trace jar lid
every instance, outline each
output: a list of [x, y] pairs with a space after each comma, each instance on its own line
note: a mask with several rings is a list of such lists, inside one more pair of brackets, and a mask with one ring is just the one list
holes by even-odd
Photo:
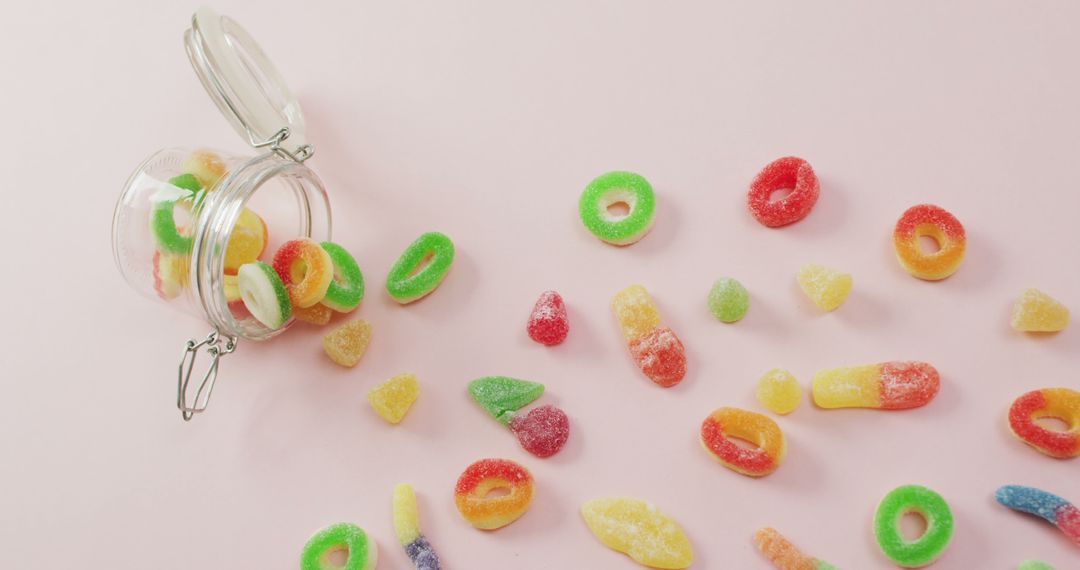
[[240, 25], [230, 18], [218, 14], [209, 8], [203, 6], [193, 15], [191, 28], [185, 32], [184, 39], [186, 51], [195, 71], [211, 98], [237, 132], [255, 147], [272, 146], [284, 150], [293, 156], [307, 157], [311, 151], [306, 142], [305, 124], [299, 103], [288, 88], [281, 76], [259, 46]]

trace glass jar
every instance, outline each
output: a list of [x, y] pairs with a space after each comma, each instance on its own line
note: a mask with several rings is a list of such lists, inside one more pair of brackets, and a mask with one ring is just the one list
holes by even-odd
[[[155, 152], [138, 167], [125, 184], [113, 216], [113, 251], [119, 271], [135, 290], [159, 302], [204, 320], [212, 330], [203, 340], [192, 339], [186, 342], [178, 371], [177, 404], [185, 420], [206, 409], [218, 372], [219, 358], [234, 351], [240, 339], [263, 341], [286, 331], [292, 320], [272, 329], [250, 315], [240, 297], [236, 273], [238, 261], [251, 261], [277, 249], [281, 243], [301, 236], [328, 242], [331, 237], [331, 210], [326, 191], [316, 174], [303, 164], [315, 151], [306, 141], [303, 117], [299, 105], [278, 73], [251, 37], [235, 22], [204, 7], [194, 14], [191, 26], [184, 37], [187, 54], [201, 82], [225, 117], [253, 148], [266, 150], [252, 158], [201, 148], [172, 148]], [[191, 382], [195, 360], [201, 349], [211, 358], [201, 380]]]

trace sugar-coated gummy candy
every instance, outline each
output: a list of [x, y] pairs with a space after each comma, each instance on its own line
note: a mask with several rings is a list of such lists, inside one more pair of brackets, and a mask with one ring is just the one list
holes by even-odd
[[[753, 477], [760, 477], [773, 473], [781, 464], [786, 455], [787, 447], [784, 436], [778, 425], [771, 418], [755, 412], [729, 407], [714, 410], [703, 422], [700, 431], [700, 442], [704, 450], [724, 466], [736, 472]], [[746, 449], [737, 445], [732, 438], [749, 442], [757, 446], [752, 449]]]
[[400, 374], [371, 389], [368, 394], [369, 403], [378, 415], [391, 424], [397, 424], [405, 417], [412, 405], [418, 398], [420, 394], [420, 386], [414, 374]]
[[749, 293], [739, 281], [731, 278], [723, 278], [715, 281], [708, 295], [708, 306], [710, 311], [717, 320], [726, 323], [733, 323], [742, 319], [747, 312], [750, 304]]
[[217, 183], [226, 173], [226, 166], [221, 157], [212, 151], [206, 150], [197, 150], [187, 157], [182, 165], [183, 170], [195, 178], [201, 187], [209, 190], [214, 188]]
[[401, 304], [411, 303], [429, 294], [439, 286], [450, 271], [455, 255], [455, 247], [450, 238], [440, 232], [430, 232], [422, 235], [407, 247], [392, 267], [387, 277], [386, 288], [391, 298]]
[[639, 499], [622, 497], [592, 499], [581, 506], [581, 514], [588, 528], [599, 541], [609, 548], [625, 554], [638, 563], [648, 567], [666, 569], [682, 569], [690, 566], [694, 558], [691, 543], [677, 522], [657, 509], [653, 504]]
[[267, 264], [260, 262], [253, 262], [241, 266], [238, 273], [238, 287], [240, 296], [247, 311], [257, 320], [270, 329], [277, 329], [284, 325], [291, 317], [292, 307], [284, 285], [276, 272]]
[[[470, 465], [459, 478], [455, 488], [455, 503], [462, 517], [474, 527], [486, 530], [493, 530], [510, 524], [525, 514], [531, 504], [534, 493], [534, 485], [533, 478], [529, 471], [518, 463], [504, 459], [482, 459]], [[495, 489], [506, 490], [505, 494], [491, 494]]]
[[539, 343], [548, 346], [558, 345], [564, 341], [569, 331], [569, 323], [565, 304], [561, 296], [556, 291], [545, 291], [539, 297], [529, 317], [526, 329], [530, 338]]
[[262, 218], [250, 210], [245, 208], [241, 212], [230, 236], [226, 250], [224, 264], [226, 273], [235, 272], [241, 265], [255, 261], [264, 253], [267, 243], [267, 228]]
[[[896, 257], [903, 268], [914, 277], [926, 280], [938, 280], [946, 278], [957, 271], [963, 261], [966, 251], [966, 234], [962, 225], [952, 214], [940, 207], [928, 204], [922, 204], [911, 207], [904, 212], [896, 224], [893, 235]], [[926, 236], [931, 237], [937, 242], [939, 249], [932, 253], [923, 251], [920, 238]]]
[[825, 311], [833, 311], [842, 305], [850, 293], [853, 283], [851, 274], [835, 270], [816, 264], [807, 264], [802, 267], [797, 276], [797, 280], [800, 287], [805, 294], [816, 306]]
[[632, 341], [644, 336], [660, 326], [660, 317], [659, 312], [651, 296], [643, 286], [634, 284], [616, 293], [611, 302], [611, 308], [617, 319], [626, 341]]
[[661, 387], [671, 387], [677, 385], [686, 375], [686, 360], [685, 349], [681, 341], [669, 327], [663, 326], [657, 328], [645, 335], [630, 342], [628, 346], [633, 360], [638, 367], [648, 378]]
[[332, 315], [334, 311], [325, 305], [319, 303], [306, 308], [296, 307], [293, 308], [293, 317], [297, 320], [316, 325], [324, 325], [330, 322]]
[[757, 384], [755, 392], [757, 398], [765, 408], [774, 413], [784, 415], [792, 412], [800, 405], [803, 395], [803, 390], [791, 373], [782, 369], [772, 369], [760, 378]]
[[924, 362], [893, 362], [832, 369], [820, 371], [813, 376], [812, 393], [815, 404], [822, 408], [850, 408], [854, 407], [898, 410], [919, 407], [929, 403], [937, 394], [940, 388], [940, 375], [932, 365]]
[[773, 528], [762, 528], [755, 533], [753, 540], [759, 551], [779, 570], [836, 570], [835, 567], [821, 560], [806, 555], [801, 552], [786, 538]]
[[227, 303], [232, 303], [237, 301], [241, 301], [241, 297], [239, 289], [239, 280], [238, 275], [232, 274], [224, 274], [222, 284], [223, 293]]
[[[1080, 456], [1080, 392], [1067, 388], [1045, 388], [1023, 394], [1014, 401], [1008, 412], [1008, 421], [1010, 429], [1017, 438], [1040, 452], [1055, 458], [1066, 459]], [[1059, 419], [1067, 424], [1067, 428], [1063, 431], [1050, 430], [1036, 423], [1037, 419], [1046, 417]]]
[[306, 544], [301, 555], [300, 566], [301, 570], [331, 570], [327, 563], [328, 556], [333, 552], [346, 551], [346, 563], [333, 570], [374, 570], [378, 560], [378, 552], [377, 543], [369, 538], [364, 530], [350, 523], [339, 523], [324, 528], [315, 533]]
[[468, 391], [473, 400], [493, 417], [503, 423], [508, 424], [513, 418], [513, 413], [539, 398], [544, 392], [544, 385], [539, 383], [502, 376], [492, 376], [476, 379], [469, 383]]
[[1031, 332], [1055, 332], [1063, 330], [1067, 327], [1069, 320], [1069, 311], [1063, 304], [1038, 289], [1030, 288], [1024, 290], [1014, 304], [1012, 312], [1011, 323], [1012, 328], [1018, 331]]
[[352, 255], [340, 245], [330, 242], [322, 242], [321, 247], [329, 254], [333, 268], [333, 276], [321, 304], [341, 313], [350, 312], [358, 307], [363, 298], [365, 290], [363, 275], [357, 263]]
[[159, 251], [155, 251], [152, 261], [152, 267], [153, 287], [158, 296], [164, 300], [170, 300], [179, 296], [188, 283], [190, 258], [185, 255], [163, 253]]
[[412, 562], [416, 570], [441, 570], [439, 557], [420, 529], [418, 508], [414, 490], [410, 485], [402, 483], [395, 486], [393, 494], [393, 519], [396, 534], [407, 555]]
[[[874, 532], [880, 549], [893, 563], [906, 568], [917, 568], [934, 563], [947, 549], [954, 533], [954, 519], [948, 503], [935, 491], [920, 485], [904, 485], [889, 492], [880, 502], [874, 515]], [[922, 536], [914, 540], [904, 538], [900, 530], [900, 521], [907, 513], [916, 513], [926, 521], [926, 528]]]
[[532, 409], [527, 414], [514, 414], [508, 426], [515, 435], [523, 449], [536, 456], [542, 458], [552, 456], [562, 449], [568, 439], [570, 431], [569, 417], [560, 409], [552, 405], [543, 405]]
[[177, 206], [190, 213], [192, 200], [200, 187], [194, 176], [185, 174], [171, 178], [168, 183], [177, 189], [180, 197], [156, 201], [151, 207], [150, 226], [151, 233], [155, 240], [156, 248], [163, 253], [178, 254], [186, 254], [190, 252], [193, 244], [193, 238], [185, 233], [176, 225], [175, 212]]
[[[583, 224], [596, 237], [606, 242], [617, 245], [627, 245], [637, 242], [649, 232], [655, 219], [656, 201], [652, 187], [646, 179], [636, 173], [615, 171], [604, 174], [590, 182], [586, 187], [579, 200], [579, 214]], [[628, 212], [624, 215], [615, 214], [609, 211], [610, 206], [622, 203], [626, 205]]]
[[1036, 488], [1014, 485], [1007, 485], [999, 488], [995, 494], [996, 500], [1002, 505], [1016, 511], [1038, 516], [1054, 525], [1074, 543], [1080, 546], [1080, 509], [1061, 497]]
[[356, 319], [332, 329], [323, 339], [324, 351], [334, 363], [347, 367], [353, 367], [359, 362], [366, 351], [371, 340], [372, 330], [371, 324], [362, 319]]
[[1056, 570], [1053, 566], [1043, 562], [1035, 560], [1028, 560], [1020, 563], [1016, 570]]
[[[806, 217], [817, 202], [820, 192], [819, 181], [811, 165], [806, 161], [797, 157], [782, 157], [765, 166], [752, 182], [748, 195], [748, 207], [753, 216], [762, 224], [768, 227], [778, 227], [793, 223]], [[769, 199], [775, 192], [784, 189], [792, 189], [791, 193], [784, 197], [774, 201]]]
[[334, 276], [334, 267], [329, 253], [317, 242], [308, 238], [301, 238], [285, 242], [274, 255], [273, 266], [286, 286], [292, 305], [306, 308], [318, 303], [324, 298]]

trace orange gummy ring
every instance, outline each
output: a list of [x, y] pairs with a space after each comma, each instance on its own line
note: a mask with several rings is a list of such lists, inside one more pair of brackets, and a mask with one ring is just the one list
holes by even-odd
[[[478, 529], [492, 530], [508, 525], [523, 515], [528, 509], [531, 503], [534, 490], [533, 478], [527, 469], [513, 461], [502, 459], [482, 459], [469, 466], [460, 477], [455, 488], [455, 503], [463, 518]], [[499, 496], [487, 496], [490, 492], [497, 489], [505, 489], [509, 493]]]
[[[770, 474], [779, 467], [786, 453], [786, 441], [778, 425], [771, 419], [761, 414], [736, 408], [724, 407], [716, 410], [704, 420], [700, 433], [700, 440], [704, 449], [724, 466], [744, 475], [758, 477]], [[735, 444], [730, 438], [736, 438], [756, 444], [757, 449], [744, 449]]]
[[320, 302], [325, 296], [334, 275], [333, 262], [328, 252], [323, 249], [319, 243], [307, 238], [288, 241], [280, 247], [273, 258], [273, 267], [285, 285], [292, 303], [295, 307], [308, 308]]
[[[896, 224], [893, 236], [896, 255], [899, 262], [906, 271], [915, 277], [926, 280], [941, 280], [953, 274], [960, 266], [966, 253], [966, 234], [962, 225], [952, 214], [940, 207], [928, 204], [921, 204], [912, 207], [905, 211]], [[937, 243], [940, 249], [932, 253], [923, 252], [918, 238], [924, 236], [932, 237]]]

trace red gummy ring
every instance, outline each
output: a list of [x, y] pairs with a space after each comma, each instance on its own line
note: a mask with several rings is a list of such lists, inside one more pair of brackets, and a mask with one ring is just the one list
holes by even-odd
[[[1008, 421], [1011, 430], [1017, 438], [1041, 452], [1052, 457], [1064, 459], [1080, 456], [1080, 392], [1065, 388], [1046, 388], [1029, 392], [1017, 398], [1011, 406], [1008, 415]], [[1037, 424], [1034, 420], [1045, 417], [1059, 418], [1068, 425], [1067, 430], [1060, 432], [1047, 429]]]
[[[820, 191], [819, 181], [810, 164], [799, 157], [782, 157], [765, 166], [752, 182], [748, 195], [748, 204], [750, 212], [762, 224], [768, 227], [779, 227], [799, 221], [808, 215], [818, 199]], [[770, 196], [776, 191], [785, 188], [793, 188], [792, 192], [783, 198], [770, 203]]]

